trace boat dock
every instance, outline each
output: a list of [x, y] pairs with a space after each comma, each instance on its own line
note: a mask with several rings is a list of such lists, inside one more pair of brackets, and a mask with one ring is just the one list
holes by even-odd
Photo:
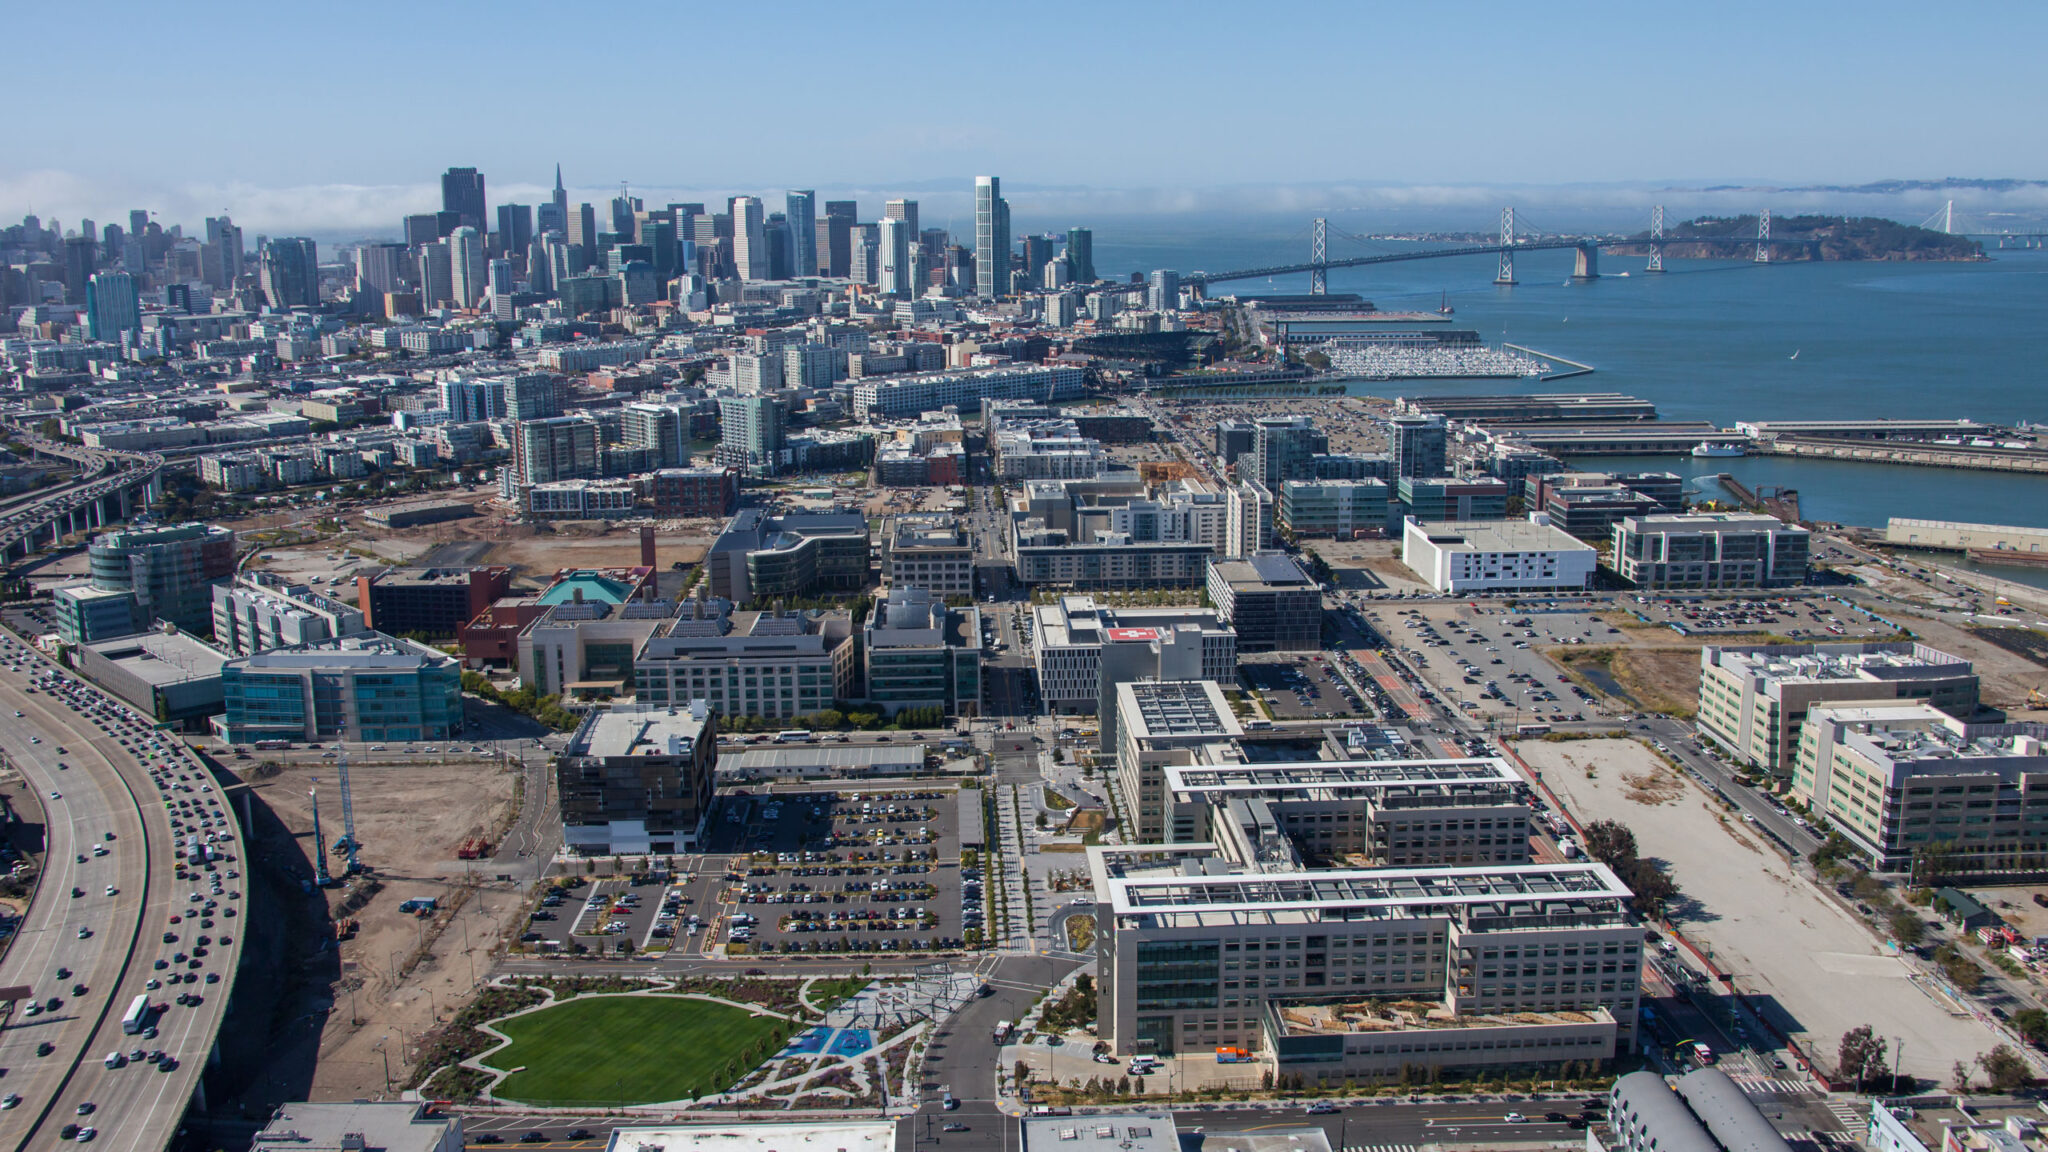
[[1744, 508], [1759, 510], [1794, 525], [1801, 520], [1798, 489], [1787, 489], [1774, 486], [1761, 486], [1753, 491], [1728, 473], [1719, 473], [1717, 480]]
[[1500, 346], [1504, 349], [1522, 353], [1540, 360], [1566, 365], [1570, 371], [1548, 373], [1540, 377], [1541, 382], [1562, 380], [1593, 373], [1595, 369], [1589, 365], [1572, 361], [1517, 344], [1504, 343]]

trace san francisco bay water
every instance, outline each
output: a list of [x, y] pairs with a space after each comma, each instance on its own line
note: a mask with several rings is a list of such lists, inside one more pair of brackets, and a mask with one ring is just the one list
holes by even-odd
[[[1595, 373], [1554, 384], [1502, 381], [1373, 383], [1356, 390], [1383, 395], [1613, 390], [1652, 400], [1666, 420], [1706, 420], [1726, 428], [1741, 420], [1943, 416], [2012, 424], [2048, 417], [2048, 253], [2010, 249], [1979, 263], [1840, 262], [1757, 265], [1749, 261], [1668, 261], [1665, 274], [1644, 274], [1642, 259], [1604, 255], [1598, 282], [1570, 284], [1570, 251], [1518, 254], [1516, 287], [1496, 288], [1492, 256], [1398, 263], [1332, 271], [1329, 291], [1357, 293], [1386, 310], [1434, 310], [1443, 297], [1455, 308], [1452, 324], [1477, 331], [1488, 343], [1511, 342], [1595, 367]], [[1759, 457], [1708, 460], [1655, 456], [1581, 459], [1587, 466], [1668, 470], [1695, 477], [1724, 471], [1745, 482], [1798, 488], [1806, 517], [1879, 528], [1893, 515], [2048, 527], [2048, 477]], [[1307, 259], [1306, 238], [1264, 228], [1252, 236], [1194, 227], [1178, 233], [1097, 234], [1096, 265], [1105, 276], [1155, 268], [1216, 271]], [[1216, 293], [1307, 291], [1306, 275], [1217, 285]], [[1332, 257], [1369, 254], [1376, 248], [1333, 240]], [[1385, 243], [1376, 250], [1441, 246]]]

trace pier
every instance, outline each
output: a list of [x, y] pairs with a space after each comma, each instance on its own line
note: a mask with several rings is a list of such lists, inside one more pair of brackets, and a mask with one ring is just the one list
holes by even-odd
[[2048, 452], [2032, 448], [1961, 447], [1898, 441], [1858, 441], [1783, 436], [1753, 443], [1750, 448], [1753, 453], [1785, 455], [1805, 458], [1971, 470], [2014, 472], [2048, 475]]
[[1540, 377], [1541, 382], [1562, 380], [1593, 373], [1595, 369], [1589, 365], [1571, 361], [1565, 358], [1541, 352], [1525, 346], [1504, 342], [1500, 347], [1543, 360], [1565, 365], [1572, 370], [1564, 372], [1553, 372]]
[[1787, 523], [1795, 524], [1800, 521], [1799, 495], [1797, 489], [1787, 489], [1774, 486], [1761, 486], [1753, 491], [1729, 473], [1720, 473], [1716, 475], [1720, 484], [1746, 509], [1760, 510]]

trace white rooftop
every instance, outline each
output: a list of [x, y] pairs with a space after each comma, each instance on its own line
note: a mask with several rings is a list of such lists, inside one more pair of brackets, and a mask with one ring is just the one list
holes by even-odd
[[619, 1127], [612, 1131], [606, 1152], [894, 1152], [896, 1143], [896, 1121], [862, 1120], [848, 1121], [693, 1124], [651, 1127]]

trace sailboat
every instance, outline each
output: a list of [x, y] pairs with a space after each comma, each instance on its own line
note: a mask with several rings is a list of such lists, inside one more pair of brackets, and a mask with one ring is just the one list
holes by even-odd
[[1798, 358], [1800, 350], [1796, 349], [1795, 348], [1795, 352], [1788, 358], [1791, 360], [1795, 360]]
[[1454, 308], [1448, 304], [1447, 293], [1440, 293], [1440, 308], [1437, 310], [1439, 314], [1448, 316], [1454, 314]]

